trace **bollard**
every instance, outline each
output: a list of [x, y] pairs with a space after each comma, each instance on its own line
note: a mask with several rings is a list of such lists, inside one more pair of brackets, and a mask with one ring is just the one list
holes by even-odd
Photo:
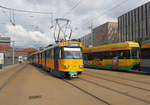
[[0, 69], [2, 69], [2, 64], [0, 64]]

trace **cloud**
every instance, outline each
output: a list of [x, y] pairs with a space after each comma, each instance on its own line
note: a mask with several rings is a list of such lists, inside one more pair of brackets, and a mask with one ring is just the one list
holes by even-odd
[[47, 34], [39, 32], [40, 31], [28, 31], [21, 26], [22, 25], [17, 25], [13, 26], [11, 25], [7, 25], [6, 28], [6, 32], [7, 30], [6, 36], [11, 37], [11, 41], [12, 40], [16, 42], [16, 46], [21, 47], [25, 46], [26, 47], [42, 47], [47, 45], [51, 43], [53, 43], [52, 37], [51, 39]]
[[[54, 18], [62, 17], [62, 16], [66, 15], [65, 17], [71, 20], [73, 29], [73, 32], [72, 37], [74, 38], [78, 38], [91, 32], [90, 26], [92, 23], [94, 28], [95, 27], [109, 21], [117, 21], [117, 17], [125, 13], [130, 10], [135, 8], [149, 1], [150, 0], [127, 0], [124, 4], [120, 4], [120, 3], [125, 0], [81, 0], [80, 4], [75, 8], [71, 10], [80, 0], [1, 0], [1, 5], [13, 8], [26, 10], [37, 11], [54, 12], [53, 17]], [[15, 28], [10, 25], [5, 25], [8, 23], [10, 24], [10, 11], [5, 10], [5, 13], [3, 13], [4, 9], [0, 9], [0, 20], [2, 23], [0, 23], [0, 33], [5, 34], [18, 42], [19, 44], [16, 43], [17, 46], [21, 46], [25, 47], [32, 46], [42, 46], [47, 44], [49, 39], [51, 43], [53, 38], [52, 34], [49, 29], [51, 24], [51, 15], [34, 14], [30, 13], [22, 13], [16, 12], [14, 13], [15, 21], [16, 24], [21, 24], [15, 26], [16, 33], [14, 34], [10, 34], [14, 31], [12, 30]], [[115, 7], [115, 6], [119, 4], [119, 6]], [[7, 23], [5, 24], [1, 24], [3, 23]], [[65, 13], [70, 13], [68, 14]]]

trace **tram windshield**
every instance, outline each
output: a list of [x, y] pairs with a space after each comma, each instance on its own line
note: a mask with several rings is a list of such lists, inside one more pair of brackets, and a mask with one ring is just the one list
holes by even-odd
[[61, 58], [66, 59], [82, 59], [82, 55], [81, 48], [74, 48], [68, 47], [64, 47], [61, 51]]
[[139, 59], [140, 57], [140, 52], [138, 47], [134, 47], [132, 48], [131, 49], [132, 59]]

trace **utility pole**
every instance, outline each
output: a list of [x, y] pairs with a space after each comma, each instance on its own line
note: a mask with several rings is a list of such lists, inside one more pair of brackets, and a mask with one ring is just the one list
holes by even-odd
[[15, 64], [14, 60], [16, 59], [14, 59], [15, 55], [15, 51], [14, 53], [15, 49], [14, 47], [15, 41], [12, 41], [13, 47], [13, 64]]

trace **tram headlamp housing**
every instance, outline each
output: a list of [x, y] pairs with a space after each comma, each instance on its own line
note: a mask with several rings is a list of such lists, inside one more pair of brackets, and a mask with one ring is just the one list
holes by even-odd
[[69, 65], [65, 64], [67, 65], [64, 65], [64, 68], [67, 69], [69, 68]]
[[83, 65], [79, 65], [80, 68], [83, 68]]

